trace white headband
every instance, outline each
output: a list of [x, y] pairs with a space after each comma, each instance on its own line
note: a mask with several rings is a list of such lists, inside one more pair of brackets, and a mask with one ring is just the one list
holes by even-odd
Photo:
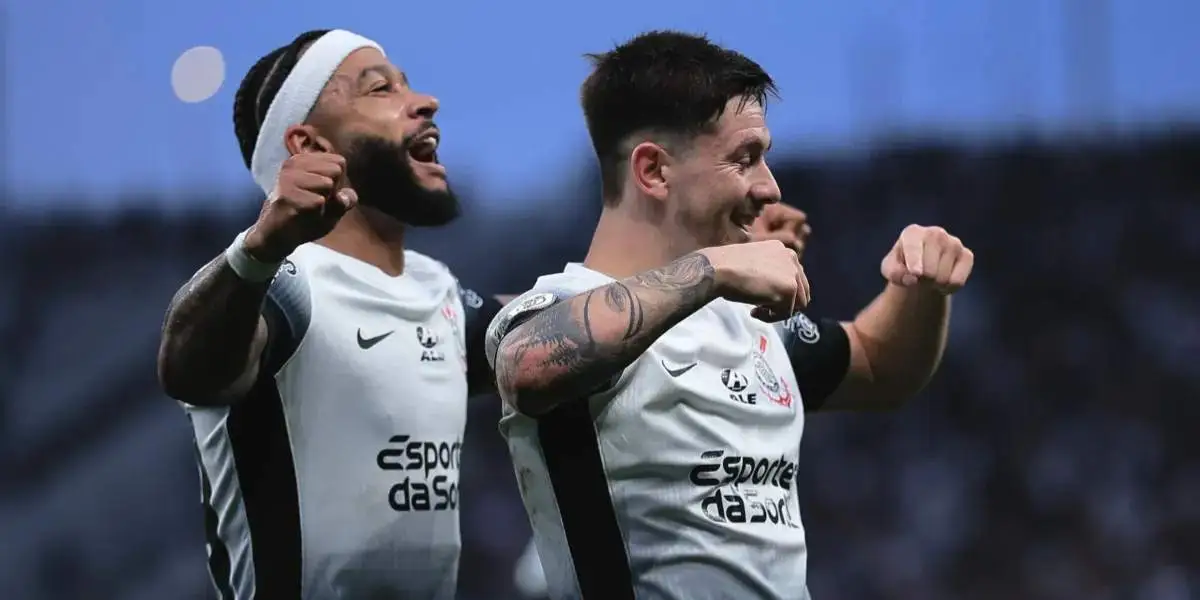
[[367, 47], [383, 50], [376, 42], [351, 32], [343, 30], [332, 30], [313, 42], [301, 57], [287, 77], [270, 105], [257, 137], [251, 163], [251, 170], [255, 180], [267, 195], [273, 191], [282, 163], [291, 155], [285, 145], [285, 133], [289, 127], [303, 123], [307, 118], [324, 87], [342, 62], [354, 51]]

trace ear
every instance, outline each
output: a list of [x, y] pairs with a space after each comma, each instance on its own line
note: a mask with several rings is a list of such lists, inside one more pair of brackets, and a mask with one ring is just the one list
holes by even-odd
[[291, 155], [313, 152], [332, 152], [332, 146], [328, 140], [320, 136], [314, 126], [306, 124], [292, 125], [285, 132], [285, 146]]
[[668, 194], [669, 188], [667, 177], [667, 171], [670, 165], [670, 155], [663, 147], [652, 142], [642, 142], [633, 148], [630, 157], [630, 164], [631, 174], [637, 189], [646, 195], [659, 200], [665, 200]]

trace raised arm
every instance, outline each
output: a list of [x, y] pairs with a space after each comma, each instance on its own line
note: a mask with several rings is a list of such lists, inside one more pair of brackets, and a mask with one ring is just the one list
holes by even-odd
[[240, 395], [249, 389], [257, 375], [261, 355], [267, 343], [269, 332], [262, 311], [270, 280], [248, 281], [238, 276], [230, 266], [227, 257], [223, 254], [210, 262], [192, 277], [175, 295], [167, 311], [158, 353], [158, 376], [164, 391], [173, 398], [195, 404], [213, 404]]
[[547, 293], [518, 299], [505, 314], [491, 325], [489, 350], [495, 348], [493, 358], [498, 390], [503, 398], [522, 413], [534, 416], [546, 413], [563, 400], [581, 397], [603, 385], [629, 365], [666, 331], [716, 297], [715, 271], [708, 258], [695, 252], [665, 266], [570, 297], [559, 298]]
[[889, 282], [885, 290], [852, 321], [841, 324], [847, 343], [849, 358], [844, 379], [821, 408], [838, 410], [870, 410], [891, 409], [902, 405], [922, 389], [935, 374], [946, 347], [951, 302], [949, 296], [965, 285], [973, 268], [974, 255], [961, 241], [941, 228], [912, 225], [905, 229], [891, 251], [881, 263], [881, 273]]
[[244, 395], [265, 369], [274, 373], [293, 352], [307, 329], [311, 312], [311, 303], [307, 282], [295, 264], [285, 260], [278, 268], [273, 264], [261, 265], [256, 274], [243, 270], [241, 276], [231, 267], [227, 252], [210, 262], [179, 290], [168, 308], [159, 349], [158, 372], [161, 385], [168, 396], [199, 406], [227, 404]]
[[776, 240], [703, 249], [662, 267], [564, 299], [549, 293], [529, 295], [514, 302], [489, 328], [488, 352], [495, 368], [498, 389], [502, 397], [517, 410], [531, 416], [543, 415], [565, 400], [580, 399], [611, 381], [666, 331], [717, 297], [760, 305], [759, 314], [766, 318], [783, 318], [807, 303], [809, 290], [796, 255]]
[[[270, 194], [253, 227], [237, 237], [229, 249], [200, 270], [175, 296], [167, 312], [158, 358], [158, 376], [166, 394], [195, 405], [224, 404], [248, 391], [259, 374], [263, 351], [272, 345], [287, 350], [288, 343], [274, 343], [271, 336], [301, 333], [307, 327], [308, 291], [294, 265], [284, 261], [298, 246], [327, 234], [344, 213], [358, 202], [355, 192], [344, 185], [345, 158], [328, 152], [308, 151], [290, 156], [281, 166], [275, 190]], [[273, 316], [279, 316], [278, 328], [271, 321]]]

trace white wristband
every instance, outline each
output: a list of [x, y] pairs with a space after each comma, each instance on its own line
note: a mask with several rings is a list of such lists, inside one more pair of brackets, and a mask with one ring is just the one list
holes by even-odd
[[242, 231], [225, 251], [225, 257], [232, 270], [242, 279], [251, 282], [258, 283], [272, 280], [279, 268], [281, 263], [264, 263], [251, 256], [245, 249], [245, 242], [246, 232]]

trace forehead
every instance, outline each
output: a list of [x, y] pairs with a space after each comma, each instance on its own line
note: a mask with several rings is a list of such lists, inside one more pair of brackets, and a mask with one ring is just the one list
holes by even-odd
[[770, 133], [766, 123], [764, 106], [752, 99], [733, 98], [727, 104], [723, 112], [711, 132], [700, 135], [696, 140], [699, 145], [707, 147], [713, 151], [723, 153], [737, 147], [753, 143], [763, 146], [770, 146], [771, 141]]
[[335, 71], [331, 79], [347, 79], [356, 80], [365, 73], [373, 71], [383, 74], [391, 74], [403, 77], [402, 72], [395, 66], [378, 50], [372, 47], [365, 47], [356, 50], [347, 56]]
[[764, 140], [770, 138], [765, 118], [765, 109], [757, 100], [740, 98], [731, 98], [727, 104], [723, 113], [716, 123], [715, 135], [723, 141], [736, 140], [749, 137], [758, 137]]

